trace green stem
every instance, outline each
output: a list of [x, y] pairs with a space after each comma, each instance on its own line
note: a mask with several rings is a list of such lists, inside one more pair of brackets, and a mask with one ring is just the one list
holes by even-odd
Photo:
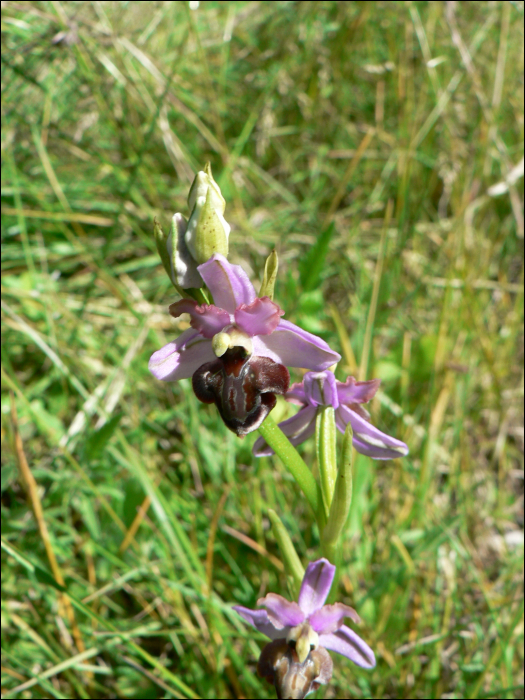
[[192, 289], [191, 292], [194, 299], [201, 304], [208, 304], [210, 303], [205, 293], [204, 289], [200, 288], [202, 289]]
[[286, 468], [294, 478], [303, 492], [317, 519], [321, 532], [326, 522], [320, 489], [310, 470], [302, 458], [272, 418], [269, 415], [259, 428], [259, 432], [267, 443], [281, 459]]

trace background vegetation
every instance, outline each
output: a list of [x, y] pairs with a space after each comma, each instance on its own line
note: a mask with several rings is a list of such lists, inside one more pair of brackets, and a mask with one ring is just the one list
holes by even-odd
[[[254, 675], [262, 639], [229, 610], [234, 602], [251, 606], [269, 590], [286, 594], [286, 581], [267, 516], [268, 506], [281, 514], [304, 561], [317, 557], [317, 538], [304, 500], [277, 460], [252, 458], [253, 434], [240, 441], [224, 427], [215, 409], [198, 403], [187, 382], [158, 383], [147, 370], [148, 356], [188, 326], [166, 314], [175, 297], [155, 251], [151, 223], [157, 215], [167, 229], [173, 211], [188, 213], [185, 199], [193, 175], [209, 159], [228, 203], [231, 256], [260, 280], [265, 257], [275, 245], [281, 261], [276, 297], [289, 319], [322, 336], [344, 354], [337, 373], [382, 378], [382, 392], [371, 408], [375, 424], [410, 444], [409, 458], [383, 463], [359, 456], [355, 463], [355, 501], [347, 532], [339, 597], [362, 615], [360, 632], [377, 653], [377, 669], [366, 673], [336, 654], [334, 680], [317, 698], [510, 698], [523, 696], [523, 422], [523, 231], [522, 180], [508, 176], [523, 157], [523, 2], [202, 2], [90, 2], [2, 2], [2, 253], [3, 385], [2, 401], [3, 697], [270, 698], [274, 691]], [[314, 466], [312, 444], [302, 454]]]

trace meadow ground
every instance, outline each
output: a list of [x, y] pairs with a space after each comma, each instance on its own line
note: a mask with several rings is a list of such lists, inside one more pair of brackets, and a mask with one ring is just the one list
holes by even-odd
[[[318, 557], [318, 538], [303, 498], [278, 459], [251, 457], [254, 434], [240, 441], [222, 425], [215, 408], [198, 403], [187, 380], [171, 385], [154, 380], [147, 368], [149, 355], [188, 326], [166, 314], [176, 296], [161, 266], [151, 231], [155, 215], [166, 229], [175, 210], [187, 214], [186, 194], [194, 174], [209, 159], [227, 202], [231, 258], [260, 280], [266, 255], [276, 246], [281, 261], [275, 297], [290, 320], [321, 336], [344, 355], [336, 374], [382, 379], [382, 391], [371, 407], [374, 424], [410, 444], [408, 458], [380, 463], [358, 455], [354, 470], [355, 498], [346, 533], [339, 596], [363, 617], [359, 632], [377, 652], [377, 669], [365, 672], [336, 654], [334, 680], [316, 698], [511, 698], [523, 696], [523, 289], [523, 179], [523, 2], [202, 2], [89, 2], [56, 2], [2, 2], [2, 543], [2, 691], [5, 698], [272, 698], [275, 693], [254, 674], [262, 638], [230, 611], [233, 603], [251, 606], [269, 590], [286, 594], [287, 583], [266, 512], [271, 506], [282, 516], [304, 561]], [[314, 447], [306, 442], [302, 454], [315, 469]]]

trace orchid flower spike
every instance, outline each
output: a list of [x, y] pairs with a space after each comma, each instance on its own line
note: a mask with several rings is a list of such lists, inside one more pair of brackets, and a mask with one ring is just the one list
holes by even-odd
[[258, 673], [274, 684], [279, 698], [304, 698], [308, 693], [313, 692], [321, 685], [329, 682], [332, 675], [333, 663], [328, 651], [334, 651], [348, 658], [356, 664], [365, 668], [373, 668], [376, 663], [373, 651], [355, 632], [342, 622], [347, 617], [357, 624], [359, 618], [354, 609], [342, 603], [325, 605], [337, 568], [323, 558], [309, 564], [304, 575], [297, 602], [291, 602], [279, 595], [270, 593], [256, 603], [262, 609], [254, 610], [238, 605], [233, 608], [243, 619], [272, 640], [262, 651], [258, 664]]
[[245, 435], [258, 427], [275, 404], [275, 397], [261, 398], [263, 394], [283, 394], [288, 390], [289, 376], [286, 367], [301, 367], [318, 370], [323, 370], [340, 359], [340, 355], [330, 349], [326, 342], [281, 318], [284, 313], [268, 296], [258, 298], [248, 277], [240, 266], [231, 264], [221, 254], [215, 254], [206, 262], [198, 266], [197, 270], [213, 296], [214, 304], [199, 304], [192, 299], [183, 299], [170, 306], [170, 312], [175, 318], [186, 312], [191, 316], [190, 328], [150, 357], [149, 369], [158, 380], [171, 381], [192, 377], [194, 390], [199, 400], [209, 403], [215, 402], [227, 426], [239, 435]]
[[[301, 409], [291, 418], [282, 422], [278, 425], [293, 445], [301, 444], [314, 433], [317, 413], [323, 406], [332, 406], [335, 410], [336, 427], [344, 434], [347, 423], [351, 424], [353, 432], [353, 445], [358, 452], [376, 459], [388, 459], [406, 456], [409, 450], [405, 443], [381, 432], [370, 423], [370, 414], [361, 406], [373, 398], [381, 384], [379, 379], [360, 382], [349, 376], [344, 383], [337, 381], [332, 371], [306, 372], [302, 383], [293, 384], [285, 396], [287, 400], [300, 405]], [[253, 453], [257, 456], [272, 455], [273, 451], [261, 437], [254, 444]]]

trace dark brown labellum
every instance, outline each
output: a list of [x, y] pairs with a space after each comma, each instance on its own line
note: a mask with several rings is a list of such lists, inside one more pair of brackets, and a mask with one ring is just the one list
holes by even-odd
[[194, 392], [198, 399], [205, 403], [215, 403], [226, 426], [240, 437], [256, 430], [276, 404], [275, 394], [285, 394], [289, 386], [289, 373], [286, 367], [266, 357], [252, 356], [247, 357], [245, 349], [241, 347], [235, 347], [226, 351], [223, 356], [212, 362], [204, 364], [193, 374], [192, 383]]

